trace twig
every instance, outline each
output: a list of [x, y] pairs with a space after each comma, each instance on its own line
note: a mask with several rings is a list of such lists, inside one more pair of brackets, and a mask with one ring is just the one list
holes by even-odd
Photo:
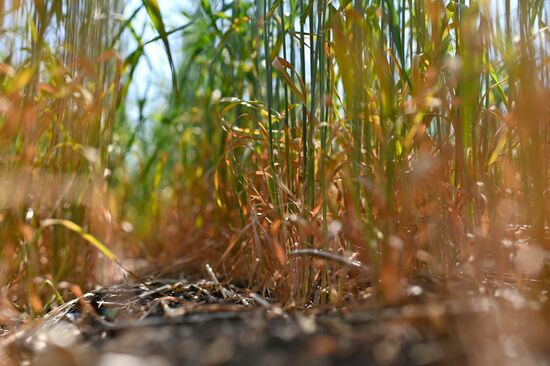
[[328, 260], [336, 262], [351, 267], [359, 269], [369, 274], [373, 274], [371, 268], [356, 260], [350, 259], [346, 257], [330, 252], [325, 251], [318, 249], [299, 249], [288, 252], [288, 257], [308, 256], [317, 257]]

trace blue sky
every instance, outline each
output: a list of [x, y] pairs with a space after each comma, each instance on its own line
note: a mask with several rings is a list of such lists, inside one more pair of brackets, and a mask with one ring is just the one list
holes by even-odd
[[[150, 62], [149, 64], [143, 57], [137, 67], [132, 85], [129, 92], [131, 106], [135, 100], [142, 97], [146, 94], [149, 102], [147, 109], [149, 113], [161, 108], [164, 102], [164, 96], [171, 92], [172, 85], [171, 83], [169, 66], [165, 51], [161, 42], [155, 42], [146, 46], [145, 52]], [[158, 0], [167, 31], [188, 22], [181, 12], [182, 9], [192, 10], [192, 0]], [[144, 40], [154, 38], [157, 34], [150, 24], [145, 10], [142, 10], [134, 20], [132, 24], [138, 34], [145, 28]], [[176, 66], [178, 63], [178, 59], [181, 35], [176, 34], [170, 35], [170, 43], [175, 59]], [[124, 14], [125, 18], [130, 16], [142, 3], [142, 0], [129, 0], [125, 8]], [[123, 52], [131, 52], [137, 45], [129, 36], [128, 43]], [[137, 110], [133, 106], [129, 112], [130, 119], [137, 116]]]

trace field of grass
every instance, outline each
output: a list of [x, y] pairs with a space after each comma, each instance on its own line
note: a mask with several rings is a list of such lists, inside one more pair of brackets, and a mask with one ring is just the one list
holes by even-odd
[[[386, 305], [406, 301], [408, 280], [464, 278], [478, 282], [488, 274], [499, 280], [512, 280], [520, 286], [530, 280], [549, 288], [550, 161], [549, 6], [544, 0], [504, 1], [382, 0], [314, 0], [195, 1], [186, 22], [170, 30], [163, 20], [163, 1], [146, 0], [122, 18], [124, 2], [111, 0], [0, 0], [0, 305], [34, 316], [43, 314], [84, 290], [138, 271], [138, 259], [157, 270], [203, 271], [208, 263], [221, 279], [235, 281], [284, 305], [337, 304], [370, 285]], [[146, 46], [153, 41], [163, 45], [170, 67], [165, 78], [173, 82], [161, 109], [146, 113], [151, 94], [139, 100], [137, 117], [128, 113], [128, 94], [138, 63], [147, 63]], [[156, 36], [147, 40], [131, 19], [145, 13]], [[183, 40], [176, 46], [170, 40], [177, 35]], [[138, 45], [130, 50], [129, 40]]]

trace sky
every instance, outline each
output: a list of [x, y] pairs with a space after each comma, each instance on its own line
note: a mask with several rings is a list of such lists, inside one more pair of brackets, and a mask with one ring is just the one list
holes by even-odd
[[[135, 102], [138, 98], [147, 97], [146, 113], [150, 113], [160, 109], [164, 102], [164, 96], [171, 92], [172, 85], [170, 77], [170, 69], [165, 50], [161, 41], [148, 44], [144, 51], [149, 62], [143, 57], [138, 65], [129, 92], [130, 108], [128, 112], [130, 119], [137, 119], [137, 108]], [[182, 15], [181, 10], [192, 10], [193, 0], [157, 0], [163, 17], [167, 31], [187, 23], [187, 19]], [[145, 10], [143, 9], [131, 24], [139, 35], [145, 28], [144, 41], [154, 38], [158, 35], [151, 25]], [[175, 32], [169, 39], [176, 66], [178, 65], [180, 52], [179, 51], [181, 37]], [[142, 4], [142, 0], [129, 0], [124, 12], [124, 18], [128, 17]], [[137, 43], [129, 36], [124, 54], [129, 54], [137, 47]]]

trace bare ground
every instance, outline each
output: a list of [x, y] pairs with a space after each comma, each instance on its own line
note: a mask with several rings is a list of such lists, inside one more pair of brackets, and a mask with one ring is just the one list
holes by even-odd
[[444, 291], [417, 284], [409, 287], [410, 300], [399, 306], [383, 306], [369, 288], [365, 288], [358, 300], [351, 301], [336, 308], [322, 307], [282, 309], [262, 296], [212, 280], [185, 281], [164, 279], [140, 284], [129, 284], [100, 288], [54, 310], [43, 319], [6, 333], [1, 339], [0, 358], [6, 365], [97, 365], [101, 366], [182, 365], [492, 365], [550, 365], [550, 333], [546, 293], [541, 289], [539, 299], [528, 299], [512, 284], [500, 281], [484, 280], [481, 286], [468, 285], [467, 281], [445, 282]]

